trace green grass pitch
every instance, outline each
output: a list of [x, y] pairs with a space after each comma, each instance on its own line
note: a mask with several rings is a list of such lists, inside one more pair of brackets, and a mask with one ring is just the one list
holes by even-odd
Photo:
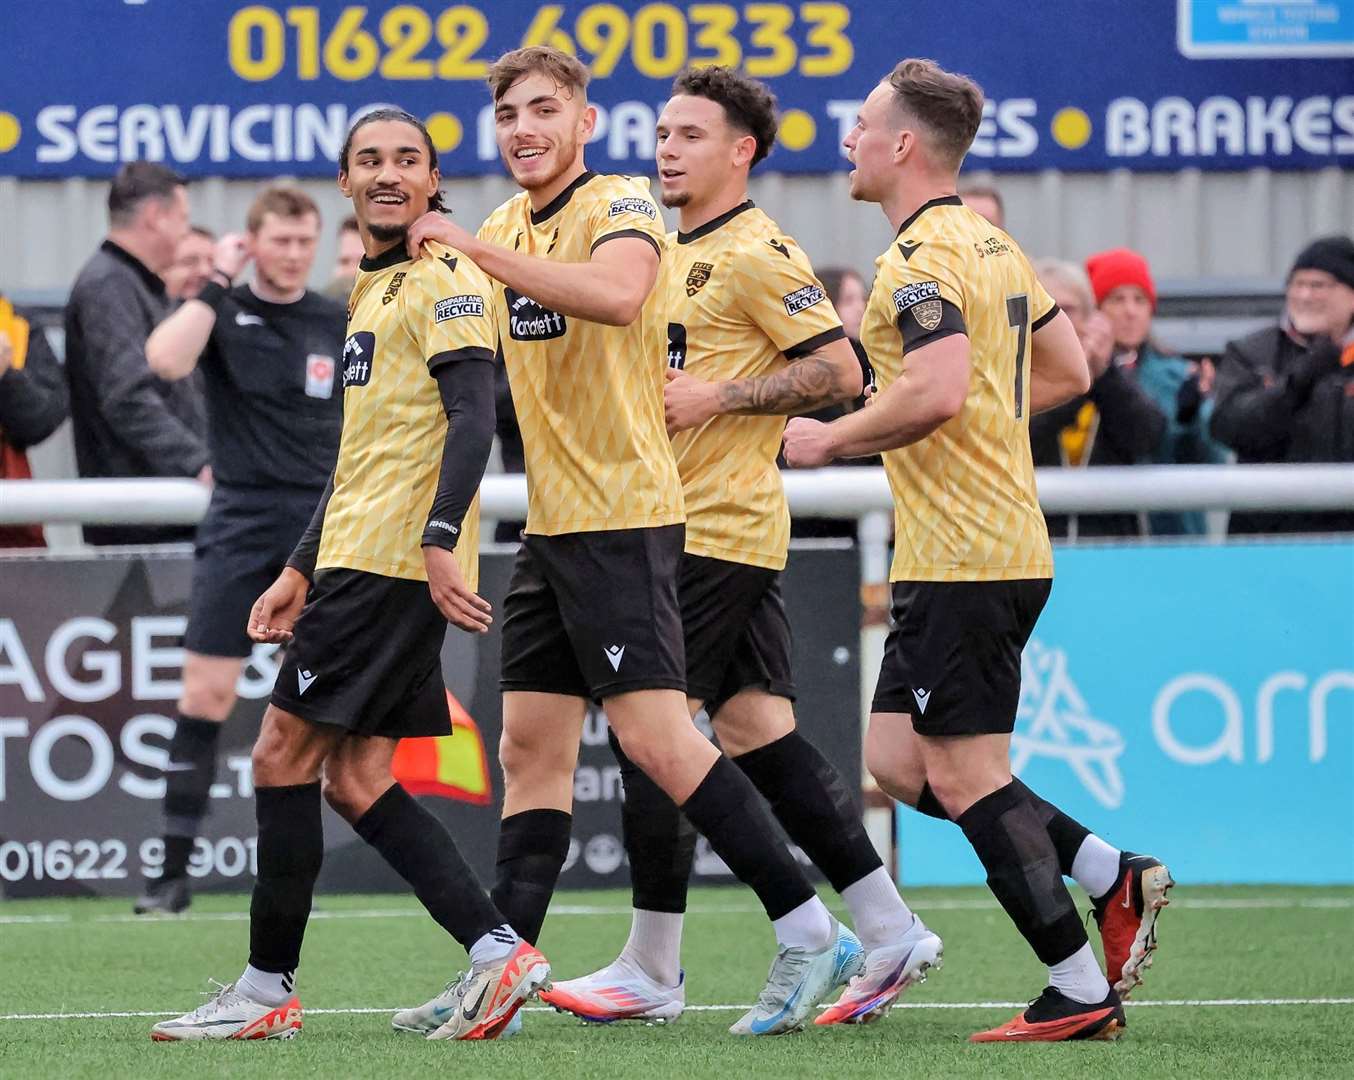
[[[152, 1044], [146, 1032], [159, 1014], [192, 1008], [210, 975], [227, 982], [239, 973], [247, 948], [247, 897], [202, 897], [186, 918], [133, 922], [125, 900], [0, 903], [0, 1077], [264, 1077], [287, 1080], [309, 1077], [614, 1077], [632, 1080], [767, 1077], [1077, 1077], [1246, 1077], [1354, 1077], [1354, 889], [1177, 888], [1160, 924], [1161, 951], [1128, 1012], [1128, 1030], [1118, 1044], [975, 1046], [964, 1041], [970, 1032], [1002, 1021], [1042, 988], [1042, 971], [983, 890], [912, 890], [908, 899], [946, 941], [945, 966], [881, 1023], [863, 1028], [814, 1029], [778, 1039], [740, 1040], [726, 1033], [740, 1006], [755, 999], [774, 948], [771, 933], [746, 890], [709, 888], [693, 891], [685, 945], [689, 1005], [702, 1005], [668, 1027], [588, 1026], [548, 1011], [529, 1011], [521, 1038], [485, 1044], [431, 1043], [389, 1030], [389, 1011], [428, 998], [465, 963], [463, 956], [407, 896], [319, 897], [307, 938], [299, 984], [307, 1013], [303, 1034], [292, 1043]], [[629, 919], [623, 893], [562, 893], [541, 942], [560, 978], [579, 975], [612, 958], [625, 940]]]

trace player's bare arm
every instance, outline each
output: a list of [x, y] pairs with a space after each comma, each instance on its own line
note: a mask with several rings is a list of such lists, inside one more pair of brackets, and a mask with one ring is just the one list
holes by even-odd
[[790, 420], [783, 440], [786, 462], [793, 467], [818, 467], [838, 458], [862, 457], [916, 443], [959, 414], [968, 393], [970, 374], [970, 345], [966, 334], [952, 334], [910, 352], [900, 377], [874, 399], [873, 405], [828, 424], [803, 418]]
[[789, 363], [783, 370], [765, 376], [708, 382], [675, 370], [668, 370], [665, 391], [665, 413], [669, 433], [696, 427], [721, 414], [756, 415], [793, 415], [810, 411], [858, 397], [862, 390], [861, 369], [850, 343], [843, 337]]
[[212, 301], [224, 298], [226, 290], [248, 263], [251, 257], [246, 238], [239, 234], [228, 234], [216, 242], [213, 258], [213, 273], [199, 298], [189, 299], [153, 330], [146, 343], [146, 356], [149, 367], [158, 377], [170, 381], [180, 380], [192, 374], [209, 339], [217, 317], [217, 311]]
[[411, 256], [418, 257], [422, 244], [434, 239], [462, 251], [493, 278], [561, 314], [607, 325], [623, 326], [635, 321], [656, 280], [660, 258], [650, 240], [627, 236], [601, 242], [587, 262], [566, 263], [525, 254], [478, 239], [462, 227], [435, 213], [420, 218], [409, 231], [407, 242]]
[[1068, 316], [1060, 311], [1054, 318], [1033, 333], [1030, 366], [1030, 412], [1035, 415], [1088, 393], [1091, 383], [1091, 377], [1083, 347]]

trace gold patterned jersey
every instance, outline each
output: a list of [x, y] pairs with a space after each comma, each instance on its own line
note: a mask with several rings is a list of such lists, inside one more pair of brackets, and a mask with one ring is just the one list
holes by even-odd
[[640, 237], [652, 243], [660, 256], [659, 276], [637, 319], [628, 326], [608, 326], [555, 312], [510, 288], [497, 286], [495, 303], [501, 344], [523, 442], [529, 498], [526, 532], [542, 535], [663, 526], [683, 521], [681, 487], [664, 420], [663, 397], [667, 313], [665, 232], [645, 179], [585, 173], [540, 211], [534, 212], [524, 191], [498, 208], [481, 226], [480, 238], [523, 253], [570, 263], [586, 263], [598, 245], [620, 237]]
[[[443, 363], [494, 359], [496, 340], [491, 281], [470, 259], [445, 245], [428, 244], [428, 255], [411, 261], [400, 245], [374, 260], [363, 259], [351, 297], [343, 362], [344, 416], [333, 490], [324, 517], [316, 568], [343, 567], [392, 577], [427, 580], [420, 542], [438, 482], [448, 422], [433, 371]], [[479, 505], [477, 497], [464, 519], [455, 554], [471, 589], [478, 586]]]
[[1030, 336], [1059, 310], [1012, 239], [952, 196], [930, 201], [909, 218], [876, 264], [876, 276], [862, 326], [862, 341], [877, 374], [881, 392], [899, 377], [914, 351], [951, 333], [965, 333], [970, 342], [971, 372], [967, 397], [960, 413], [921, 441], [882, 455], [894, 498], [896, 535], [891, 580], [976, 581], [1051, 577], [1052, 555], [1045, 522], [1038, 503], [1028, 429]]
[[[671, 234], [669, 246], [673, 264], [667, 281], [670, 298], [669, 363], [705, 381], [719, 381], [768, 375], [829, 342], [845, 336], [841, 322], [804, 253], [769, 216], [748, 201], [690, 232]], [[721, 415], [694, 429], [679, 432], [673, 439], [687, 512], [685, 551], [692, 554], [774, 569], [784, 568], [789, 540], [789, 514], [776, 461], [786, 420], [784, 416]]]

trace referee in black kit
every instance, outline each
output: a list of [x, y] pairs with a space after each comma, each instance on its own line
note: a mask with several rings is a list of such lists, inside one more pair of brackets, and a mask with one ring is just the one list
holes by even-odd
[[[346, 317], [343, 306], [305, 288], [316, 254], [321, 219], [314, 201], [295, 188], [276, 184], [260, 192], [247, 214], [247, 234], [222, 237], [215, 249], [213, 274], [196, 299], [188, 300], [152, 332], [145, 349], [152, 371], [165, 380], [184, 379], [200, 367], [206, 390], [209, 453], [215, 486], [208, 514], [198, 528], [182, 693], [166, 774], [163, 872], [134, 906], [138, 914], [182, 912], [190, 903], [187, 868], [215, 775], [218, 736], [236, 701], [236, 683], [252, 646], [245, 630], [252, 605], [278, 575], [310, 520], [335, 462], [342, 419], [341, 363]], [[253, 283], [231, 285], [252, 258], [256, 267]]]

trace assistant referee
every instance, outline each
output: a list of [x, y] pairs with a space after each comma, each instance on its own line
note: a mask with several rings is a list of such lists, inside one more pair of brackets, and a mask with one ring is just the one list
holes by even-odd
[[[182, 696], [166, 774], [163, 871], [136, 903], [137, 913], [178, 913], [190, 904], [187, 868], [215, 775], [217, 744], [222, 725], [236, 703], [236, 683], [252, 646], [245, 630], [252, 605], [278, 575], [310, 519], [335, 462], [342, 419], [342, 384], [338, 379], [347, 316], [342, 305], [307, 289], [321, 226], [317, 204], [294, 187], [274, 184], [260, 193], [248, 211], [246, 233], [224, 236], [215, 247], [212, 277], [196, 299], [189, 300], [154, 330], [147, 342], [147, 358], [154, 372], [166, 381], [186, 378], [200, 367], [206, 388], [210, 461], [215, 482], [210, 508], [197, 533]], [[252, 258], [256, 271], [250, 284], [232, 285]]]

